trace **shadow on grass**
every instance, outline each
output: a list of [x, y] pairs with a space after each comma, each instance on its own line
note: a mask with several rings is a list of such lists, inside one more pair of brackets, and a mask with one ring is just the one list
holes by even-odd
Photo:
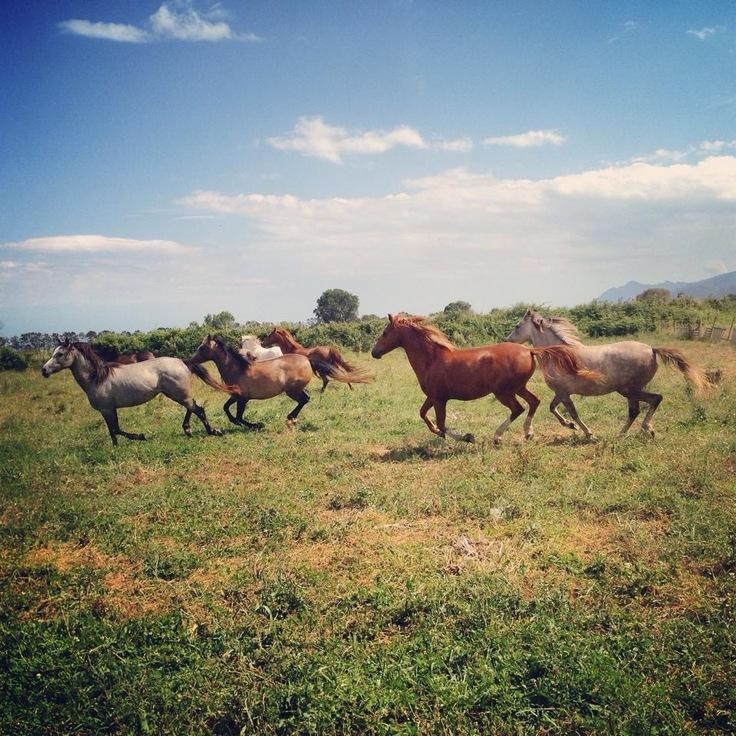
[[384, 453], [374, 455], [374, 459], [383, 462], [402, 462], [418, 460], [440, 459], [467, 453], [474, 445], [452, 440], [431, 439], [415, 445], [393, 448]]

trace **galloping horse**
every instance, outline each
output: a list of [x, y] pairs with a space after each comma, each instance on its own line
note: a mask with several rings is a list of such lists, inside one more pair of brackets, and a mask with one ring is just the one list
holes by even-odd
[[[388, 314], [389, 322], [372, 349], [372, 357], [377, 358], [398, 347], [403, 347], [423, 391], [427, 397], [420, 410], [420, 415], [431, 432], [441, 437], [449, 436], [456, 440], [474, 442], [472, 434], [458, 435], [445, 428], [446, 403], [452, 399], [467, 401], [477, 399], [492, 393], [512, 414], [495, 430], [494, 443], [499, 444], [502, 436], [508, 427], [524, 410], [517, 397], [521, 397], [530, 407], [523, 427], [527, 440], [533, 435], [532, 421], [540, 401], [526, 386], [535, 369], [535, 357], [543, 371], [550, 363], [562, 372], [573, 375], [588, 374], [570, 348], [558, 347], [535, 349], [504, 343], [464, 349], [456, 348], [444, 333], [421, 317]], [[426, 414], [433, 406], [435, 411], [436, 426]]]
[[[220, 338], [208, 335], [202, 342], [191, 360], [197, 364], [210, 360], [215, 362], [223, 381], [239, 386], [240, 395], [231, 397], [222, 407], [231, 423], [251, 429], [261, 429], [264, 424], [247, 422], [243, 417], [247, 402], [252, 399], [269, 399], [284, 393], [297, 402], [297, 406], [287, 415], [287, 422], [293, 423], [310, 398], [305, 388], [316, 372], [324, 380], [325, 376], [344, 382], [354, 379], [351, 374], [315, 358], [310, 359], [300, 354], [288, 354], [278, 358], [260, 362], [250, 360]], [[236, 416], [230, 414], [229, 407], [237, 401]]]
[[[593, 434], [581, 420], [571, 398], [571, 394], [594, 396], [617, 392], [628, 400], [628, 418], [619, 433], [624, 436], [640, 413], [640, 402], [648, 402], [649, 408], [642, 423], [642, 430], [654, 436], [651, 424], [653, 415], [663, 399], [662, 395], [645, 391], [644, 387], [651, 381], [658, 368], [658, 356], [665, 365], [675, 366], [698, 392], [707, 385], [707, 379], [701, 370], [690, 364], [681, 352], [673, 348], [653, 347], [637, 341], [624, 341], [587, 347], [580, 341], [577, 330], [567, 319], [560, 317], [545, 318], [529, 309], [514, 329], [505, 339], [511, 343], [523, 343], [530, 340], [534, 346], [565, 345], [574, 350], [579, 359], [586, 367], [603, 376], [603, 381], [593, 381], [583, 374], [573, 375], [544, 370], [546, 384], [556, 393], [549, 409], [563, 426], [576, 430], [576, 421], [589, 440]], [[561, 402], [575, 422], [568, 422], [556, 408]]]
[[[293, 353], [304, 355], [310, 359], [315, 359], [333, 366], [351, 374], [353, 380], [347, 381], [348, 385], [352, 390], [352, 383], [368, 383], [372, 381], [372, 377], [368, 376], [365, 372], [347, 362], [336, 348], [328, 346], [317, 346], [308, 348], [300, 344], [286, 328], [275, 327], [261, 342], [264, 347], [277, 346], [286, 354]], [[323, 381], [322, 392], [327, 388], [328, 378], [321, 375]]]
[[277, 346], [264, 348], [257, 336], [251, 335], [241, 335], [241, 348], [239, 352], [247, 358], [253, 361], [259, 361], [268, 360], [283, 356], [283, 351]]
[[78, 384], [85, 392], [92, 407], [101, 413], [107, 425], [113, 445], [118, 445], [117, 434], [132, 440], [145, 440], [145, 435], [121, 431], [116, 409], [144, 404], [161, 393], [185, 407], [186, 412], [182, 427], [186, 435], [191, 436], [190, 419], [192, 413], [197, 414], [209, 435], [221, 435], [220, 431], [210, 426], [203, 408], [197, 405], [192, 397], [191, 380], [193, 374], [215, 389], [230, 393], [237, 393], [239, 388], [224, 385], [211, 378], [205, 369], [188, 361], [168, 357], [158, 358], [128, 365], [111, 365], [101, 359], [87, 342], [71, 342], [67, 340], [56, 348], [50, 359], [43, 366], [41, 372], [45, 378], [56, 372], [69, 368]]

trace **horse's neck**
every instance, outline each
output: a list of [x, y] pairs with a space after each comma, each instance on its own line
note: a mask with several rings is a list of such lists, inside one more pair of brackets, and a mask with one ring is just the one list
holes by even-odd
[[403, 343], [404, 348], [411, 366], [417, 376], [421, 382], [422, 377], [427, 373], [433, 362], [437, 359], [439, 350], [437, 347], [428, 343], [420, 337], [410, 334], [408, 334]]
[[534, 329], [532, 332], [532, 343], [534, 347], [543, 347], [566, 344], [550, 329], [542, 330]]
[[88, 361], [81, 353], [77, 352], [70, 369], [77, 383], [86, 393], [94, 387], [94, 383], [91, 376], [92, 372]]
[[281, 337], [281, 345], [282, 351], [287, 352], [295, 352], [303, 348], [303, 347], [293, 336], [284, 334]]
[[223, 351], [214, 353], [212, 359], [215, 363], [223, 380], [227, 382], [236, 382], [240, 375], [241, 371], [240, 367], [234, 359], [230, 355]]

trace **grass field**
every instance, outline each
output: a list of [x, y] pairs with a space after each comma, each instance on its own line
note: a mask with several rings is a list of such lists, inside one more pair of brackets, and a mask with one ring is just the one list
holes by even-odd
[[537, 373], [530, 386], [543, 400], [532, 442], [523, 443], [521, 420], [512, 425], [501, 448], [491, 446], [492, 433], [507, 411], [491, 399], [448, 405], [448, 426], [475, 434], [478, 445], [434, 439], [417, 416], [422, 396], [402, 351], [379, 360], [354, 356], [377, 372], [376, 384], [349, 389], [333, 384], [321, 399], [314, 380], [311, 399], [295, 432], [283, 425], [292, 402], [284, 398], [250, 405], [249, 417], [266, 422], [265, 432], [247, 433], [226, 423], [220, 409], [224, 398], [200, 384], [196, 393], [225, 437], [206, 437], [195, 418], [191, 440], [181, 434], [182, 409], [164, 398], [120, 413], [124, 430], [145, 432], [150, 441], [112, 448], [102, 420], [66, 371], [44, 381], [37, 371], [0, 374], [0, 471], [2, 482], [0, 562], [0, 732], [9, 734], [182, 733], [251, 734], [637, 734], [730, 733], [736, 731], [736, 355], [731, 347], [686, 342], [678, 346], [703, 366], [722, 368], [725, 380], [704, 399], [691, 398], [679, 373], [662, 367], [651, 385], [666, 396], [655, 419], [656, 439], [615, 437], [627, 412], [621, 396], [578, 400], [578, 408], [599, 439], [589, 444], [558, 425], [545, 409], [551, 395]]

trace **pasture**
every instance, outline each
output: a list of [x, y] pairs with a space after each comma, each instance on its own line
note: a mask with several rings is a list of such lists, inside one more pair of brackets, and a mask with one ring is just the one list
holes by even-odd
[[680, 373], [661, 366], [651, 386], [666, 397], [655, 417], [656, 439], [640, 436], [637, 424], [623, 441], [616, 437], [626, 415], [626, 401], [617, 395], [576, 400], [579, 411], [598, 439], [590, 443], [560, 426], [546, 410], [552, 395], [537, 371], [529, 386], [542, 400], [531, 442], [522, 441], [522, 417], [511, 426], [501, 447], [492, 446], [493, 430], [509, 412], [492, 399], [448, 404], [448, 427], [477, 437], [475, 446], [432, 437], [417, 414], [423, 397], [402, 350], [374, 362], [365, 353], [348, 358], [376, 373], [376, 383], [348, 389], [333, 382], [321, 398], [317, 378], [295, 431], [284, 426], [290, 398], [250, 403], [247, 418], [266, 423], [263, 432], [248, 432], [227, 423], [220, 408], [227, 397], [197, 383], [196, 398], [225, 437], [209, 437], [195, 424], [192, 439], [181, 434], [182, 408], [162, 397], [120, 414], [122, 426], [150, 439], [111, 447], [104, 423], [66, 371], [44, 381], [37, 370], [0, 374], [0, 477], [2, 481], [0, 568], [0, 732], [16, 734], [128, 733], [191, 734], [664, 734], [733, 732], [736, 728], [736, 357], [732, 347], [643, 336], [649, 343], [674, 345], [703, 367], [722, 369], [724, 380], [704, 398], [692, 398]]

